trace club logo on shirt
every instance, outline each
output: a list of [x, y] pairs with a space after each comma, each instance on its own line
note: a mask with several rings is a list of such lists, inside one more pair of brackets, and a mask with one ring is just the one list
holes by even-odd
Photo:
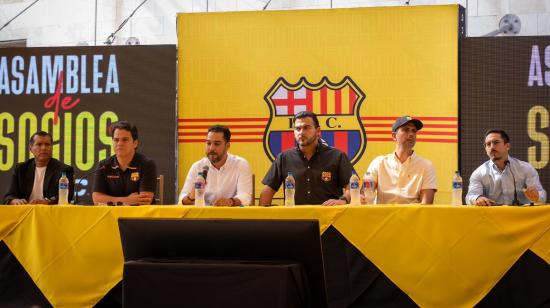
[[131, 181], [139, 181], [139, 172], [132, 172], [130, 176]]
[[331, 180], [331, 172], [323, 171], [321, 175], [323, 181], [328, 182]]
[[270, 117], [263, 137], [264, 149], [269, 159], [273, 161], [278, 154], [295, 146], [295, 142], [293, 130], [293, 116], [301, 111], [311, 111], [317, 114], [321, 128], [321, 137], [329, 145], [337, 148], [346, 153], [352, 164], [356, 163], [362, 155], [366, 147], [366, 137], [359, 113], [361, 105], [365, 98], [364, 94], [350, 77], [346, 76], [341, 82], [335, 83], [330, 82], [328, 77], [323, 77], [319, 83], [315, 84], [310, 83], [303, 77], [295, 84], [291, 84], [281, 76], [275, 83], [264, 97], [270, 109]]

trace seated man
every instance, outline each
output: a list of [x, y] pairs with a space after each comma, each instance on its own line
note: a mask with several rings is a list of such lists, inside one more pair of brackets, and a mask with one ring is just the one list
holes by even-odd
[[335, 148], [323, 144], [320, 140], [321, 131], [318, 119], [315, 113], [307, 111], [301, 111], [294, 116], [294, 136], [298, 147], [284, 151], [277, 156], [270, 169], [265, 176], [262, 182], [265, 185], [260, 195], [260, 205], [271, 205], [273, 196], [287, 177], [288, 171], [292, 171], [296, 182], [295, 201], [296, 205], [310, 204], [315, 205], [340, 205], [348, 203], [350, 199], [348, 184], [353, 171], [353, 168], [346, 154]]
[[69, 180], [69, 201], [72, 200], [74, 188], [74, 172], [73, 168], [60, 162], [52, 157], [52, 146], [53, 138], [48, 132], [40, 131], [33, 134], [29, 141], [29, 148], [34, 157], [22, 163], [17, 164], [14, 169], [10, 186], [4, 197], [4, 204], [10, 204], [14, 205], [25, 204], [57, 204], [58, 198], [58, 182], [64, 171]]
[[376, 157], [369, 166], [368, 170], [374, 178], [377, 192], [376, 204], [406, 204], [410, 203], [433, 204], [434, 196], [437, 189], [435, 168], [431, 162], [417, 155], [413, 149], [416, 143], [416, 139], [417, 131], [423, 128], [423, 124], [420, 120], [411, 118], [410, 116], [404, 116], [396, 120], [392, 127], [392, 137], [396, 143], [396, 147], [394, 153]]
[[206, 171], [205, 203], [209, 205], [222, 206], [231, 206], [250, 205], [252, 196], [252, 174], [248, 162], [243, 158], [235, 155], [229, 154], [231, 134], [229, 128], [219, 125], [214, 125], [209, 128], [206, 140], [205, 157], [193, 164], [187, 175], [186, 180], [179, 197], [180, 202], [185, 205], [194, 204], [195, 199], [194, 184], [199, 172]]
[[466, 203], [481, 206], [488, 206], [505, 204], [510, 205], [528, 204], [532, 202], [539, 202], [544, 203], [546, 199], [546, 192], [541, 185], [537, 171], [528, 163], [509, 156], [509, 151], [511, 146], [509, 137], [505, 131], [496, 129], [490, 129], [485, 134], [484, 145], [486, 153], [489, 159], [475, 170], [470, 177], [468, 192], [466, 198]]
[[95, 176], [95, 180], [92, 197], [94, 204], [133, 205], [145, 205], [152, 204], [155, 191], [156, 191], [156, 165], [152, 160], [141, 154], [136, 152], [138, 145], [138, 132], [136, 127], [127, 121], [120, 121], [112, 125], [111, 129], [113, 145], [115, 151], [114, 155], [100, 162]]

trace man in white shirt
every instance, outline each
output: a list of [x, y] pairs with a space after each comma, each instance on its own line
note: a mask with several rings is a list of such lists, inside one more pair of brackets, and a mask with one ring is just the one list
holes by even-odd
[[48, 132], [40, 131], [33, 134], [29, 141], [29, 150], [33, 154], [34, 158], [18, 164], [14, 168], [10, 186], [4, 197], [4, 204], [18, 205], [25, 204], [57, 204], [58, 198], [58, 183], [63, 172], [69, 178], [69, 201], [72, 200], [74, 185], [74, 172], [73, 168], [52, 157], [52, 137]]
[[431, 162], [415, 154], [413, 149], [416, 143], [416, 139], [417, 131], [423, 127], [423, 123], [419, 119], [414, 119], [409, 116], [404, 116], [396, 120], [392, 127], [392, 137], [396, 143], [396, 147], [394, 152], [390, 154], [376, 157], [369, 166], [368, 170], [374, 178], [377, 190], [376, 204], [406, 204], [410, 203], [433, 204], [434, 196], [437, 189], [435, 168]]
[[233, 206], [250, 205], [252, 196], [252, 173], [248, 163], [244, 158], [234, 155], [228, 153], [231, 135], [229, 128], [219, 125], [214, 125], [209, 128], [206, 140], [205, 157], [193, 164], [187, 175], [185, 183], [180, 193], [179, 198], [181, 204], [188, 205], [194, 204], [195, 198], [194, 184], [199, 173], [207, 169], [205, 192], [205, 203], [209, 205], [222, 206]]

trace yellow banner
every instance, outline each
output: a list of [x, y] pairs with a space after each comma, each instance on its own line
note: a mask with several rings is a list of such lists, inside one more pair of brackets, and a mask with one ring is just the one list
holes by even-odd
[[459, 6], [455, 5], [443, 6], [428, 6], [253, 12], [203, 13], [184, 13], [178, 15], [179, 68], [178, 111], [179, 163], [178, 177], [180, 189], [192, 163], [204, 156], [204, 142], [207, 126], [218, 123], [229, 126], [232, 132], [231, 152], [244, 157], [249, 161], [256, 176], [256, 197], [263, 186], [261, 182], [275, 155], [294, 145], [290, 117], [299, 110], [312, 110], [320, 115], [322, 136], [329, 144], [345, 151], [359, 174], [363, 174], [374, 157], [392, 152], [395, 146], [391, 136], [391, 127], [397, 116], [408, 115], [421, 119], [425, 125], [418, 135], [416, 153], [434, 162], [437, 172], [439, 190], [436, 196], [436, 203], [450, 202], [451, 178], [458, 166], [458, 45]]

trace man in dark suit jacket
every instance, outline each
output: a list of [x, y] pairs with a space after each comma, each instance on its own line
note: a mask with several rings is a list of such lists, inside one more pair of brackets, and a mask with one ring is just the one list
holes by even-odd
[[10, 187], [4, 197], [4, 204], [10, 204], [14, 205], [23, 204], [57, 204], [58, 196], [58, 182], [64, 171], [69, 180], [69, 200], [72, 199], [74, 188], [74, 171], [72, 167], [64, 164], [52, 157], [52, 144], [53, 138], [48, 132], [40, 131], [32, 135], [29, 141], [29, 148], [32, 153], [34, 158], [15, 166]]

